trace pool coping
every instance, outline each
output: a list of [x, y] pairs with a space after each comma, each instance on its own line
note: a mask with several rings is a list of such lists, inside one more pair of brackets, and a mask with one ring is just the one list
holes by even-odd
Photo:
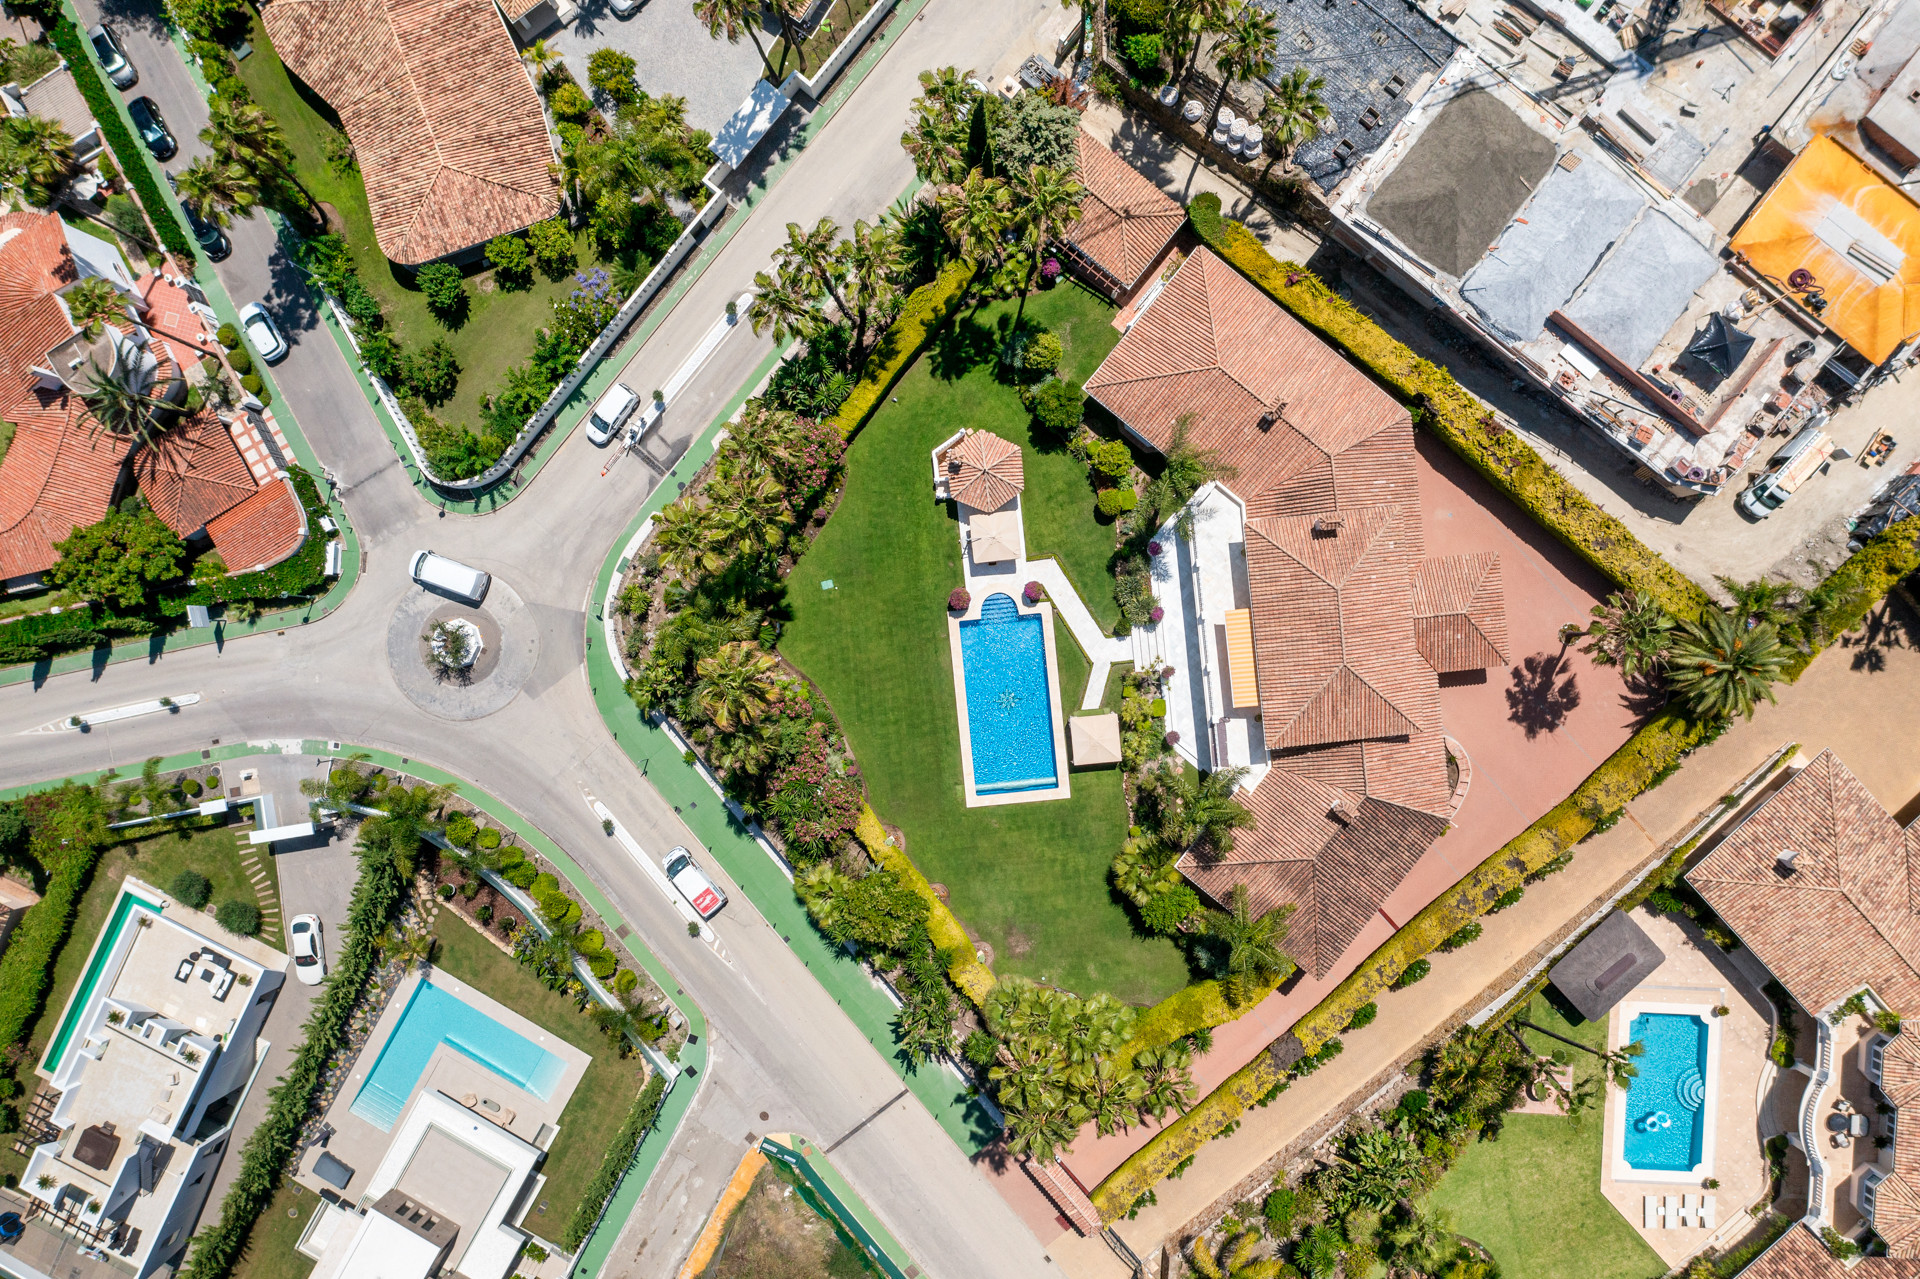
[[[1044, 600], [1029, 607], [1016, 591], [995, 590], [970, 600], [964, 612], [947, 611], [947, 623], [958, 718], [962, 776], [966, 807], [972, 808], [1071, 798], [1070, 769], [1066, 764], [1065, 721], [1062, 705], [1052, 604]], [[985, 602], [995, 595], [1006, 595], [1013, 603], [1019, 617], [1039, 616], [1042, 621], [1056, 785], [1052, 787], [981, 793], [975, 783], [961, 627], [962, 622], [979, 622]]]
[[[151, 901], [129, 886], [130, 874], [122, 883], [109, 910], [107, 922], [96, 935], [81, 975], [61, 1012], [56, 1031], [35, 1070], [42, 1078], [51, 1079], [59, 1070], [85, 1008], [89, 1006], [118, 938], [136, 908], [144, 908], [158, 917], [171, 900], [154, 889], [153, 896], [162, 898], [159, 902]], [[143, 881], [134, 881], [150, 889]]]
[[1607, 1041], [1609, 1050], [1617, 1051], [1628, 1042], [1628, 1030], [1634, 1017], [1645, 1013], [1682, 1015], [1700, 1018], [1707, 1030], [1705, 1077], [1706, 1091], [1702, 1105], [1701, 1162], [1688, 1169], [1639, 1169], [1628, 1163], [1624, 1147], [1627, 1124], [1627, 1090], [1609, 1086], [1603, 1148], [1615, 1183], [1671, 1184], [1686, 1180], [1699, 1181], [1712, 1177], [1716, 1153], [1721, 1054], [1721, 1019], [1713, 1014], [1717, 1002], [1678, 1002], [1668, 999], [1627, 998], [1610, 1011]]

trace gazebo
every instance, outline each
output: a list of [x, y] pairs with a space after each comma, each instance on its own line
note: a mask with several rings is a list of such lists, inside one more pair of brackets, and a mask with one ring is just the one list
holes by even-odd
[[1022, 454], [1017, 444], [986, 431], [970, 431], [945, 451], [938, 461], [940, 477], [945, 482], [946, 496], [976, 511], [990, 513], [1009, 506], [1024, 488], [1024, 472]]

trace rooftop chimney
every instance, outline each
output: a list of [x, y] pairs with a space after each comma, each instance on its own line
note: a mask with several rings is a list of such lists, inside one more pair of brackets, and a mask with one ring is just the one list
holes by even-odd
[[1288, 403], [1281, 401], [1267, 408], [1258, 420], [1259, 429], [1264, 432], [1269, 430], [1277, 423], [1284, 420], [1284, 414]]
[[1789, 875], [1795, 873], [1797, 860], [1800, 854], [1799, 850], [1786, 849], [1777, 854], [1776, 863], [1781, 873]]
[[1343, 795], [1334, 801], [1328, 812], [1329, 817], [1345, 825], [1351, 824], [1356, 815], [1356, 811], [1350, 799]]
[[1345, 520], [1343, 515], [1337, 512], [1315, 518], [1312, 528], [1314, 536], [1334, 536], [1345, 529]]

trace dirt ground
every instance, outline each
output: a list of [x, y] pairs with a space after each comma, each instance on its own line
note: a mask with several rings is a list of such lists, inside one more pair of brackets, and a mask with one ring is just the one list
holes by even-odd
[[719, 1249], [701, 1274], [701, 1279], [870, 1279], [877, 1275], [860, 1249], [852, 1246], [833, 1224], [808, 1202], [808, 1195], [771, 1164], [756, 1176], [753, 1185], [730, 1221]]

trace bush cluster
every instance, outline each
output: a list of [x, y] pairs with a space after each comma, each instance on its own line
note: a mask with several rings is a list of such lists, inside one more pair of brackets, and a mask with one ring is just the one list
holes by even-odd
[[890, 329], [868, 358], [854, 386], [832, 421], [845, 437], [850, 437], [857, 431], [938, 328], [959, 308], [976, 269], [969, 260], [958, 259], [943, 266], [933, 282], [915, 290], [901, 309]]
[[184, 905], [197, 909], [203, 907], [211, 897], [211, 884], [207, 877], [199, 872], [189, 869], [183, 869], [170, 880], [167, 889], [169, 894]]

